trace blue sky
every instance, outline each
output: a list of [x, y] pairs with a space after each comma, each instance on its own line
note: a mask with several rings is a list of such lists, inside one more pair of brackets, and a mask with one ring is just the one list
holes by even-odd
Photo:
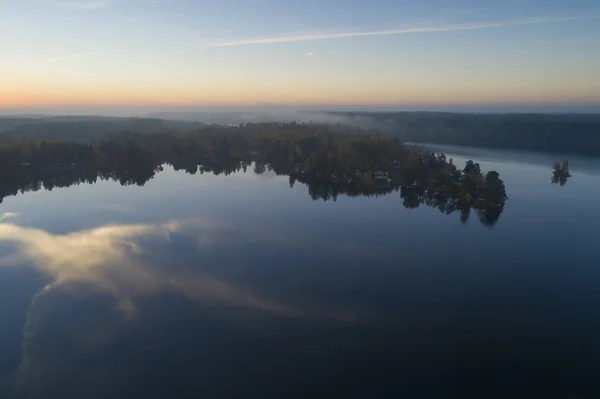
[[1, 36], [0, 85], [5, 92], [0, 98], [0, 107], [17, 107], [111, 105], [164, 106], [280, 104], [287, 105], [421, 107], [474, 105], [519, 105], [586, 106], [600, 104], [600, 5], [597, 1], [503, 1], [492, 4], [475, 1], [244, 0], [197, 1], [185, 0], [8, 0], [0, 3]]

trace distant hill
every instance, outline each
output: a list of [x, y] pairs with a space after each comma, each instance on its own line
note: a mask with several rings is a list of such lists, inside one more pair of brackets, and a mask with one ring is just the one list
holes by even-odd
[[474, 146], [517, 149], [552, 152], [564, 152], [600, 156], [600, 114], [472, 114], [429, 112], [399, 112], [395, 113], [361, 112], [326, 112], [332, 121], [353, 125], [366, 129], [372, 129], [398, 137], [405, 141]]
[[30, 123], [35, 123], [39, 120], [34, 118], [16, 117], [0, 117], [0, 132], [10, 129], [16, 126], [23, 125]]
[[208, 124], [225, 125], [237, 125], [243, 123], [284, 122], [294, 120], [289, 115], [281, 113], [273, 114], [266, 112], [244, 111], [199, 111], [197, 112], [156, 112], [147, 115], [148, 117], [166, 119], [188, 121], [190, 122], [197, 121]]
[[82, 142], [97, 139], [101, 139], [111, 134], [124, 132], [143, 133], [157, 133], [163, 131], [170, 131], [189, 128], [196, 125], [189, 122], [151, 118], [123, 118], [92, 116], [57, 116], [55, 117], [27, 118], [0, 118], [0, 139], [22, 141], [26, 140], [43, 141], [67, 141]]

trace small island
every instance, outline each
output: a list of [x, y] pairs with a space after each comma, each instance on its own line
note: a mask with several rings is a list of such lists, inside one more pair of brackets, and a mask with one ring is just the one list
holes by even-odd
[[567, 160], [563, 160], [561, 164], [555, 162], [553, 166], [553, 175], [551, 179], [551, 184], [558, 184], [562, 187], [566, 184], [571, 175], [569, 171], [569, 164]]

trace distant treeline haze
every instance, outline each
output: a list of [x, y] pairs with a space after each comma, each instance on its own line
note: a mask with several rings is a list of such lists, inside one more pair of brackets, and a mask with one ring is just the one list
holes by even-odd
[[392, 135], [406, 141], [499, 148], [516, 149], [536, 151], [581, 154], [595, 156], [600, 156], [600, 115], [596, 114], [475, 114], [420, 112], [379, 113], [357, 112], [336, 112], [327, 114], [335, 120], [366, 129], [378, 130], [385, 134]]

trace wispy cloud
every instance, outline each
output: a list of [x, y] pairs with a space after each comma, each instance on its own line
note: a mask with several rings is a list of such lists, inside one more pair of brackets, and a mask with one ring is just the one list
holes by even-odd
[[[275, 300], [259, 297], [251, 289], [212, 276], [203, 272], [201, 266], [190, 272], [178, 271], [148, 262], [152, 255], [146, 251], [148, 243], [142, 246], [141, 239], [162, 238], [170, 242], [170, 236], [177, 233], [205, 235], [212, 238], [204, 241], [215, 245], [235, 233], [235, 228], [220, 222], [201, 219], [172, 220], [162, 224], [108, 225], [61, 235], [34, 228], [29, 228], [7, 223], [0, 222], [0, 244], [15, 244], [11, 256], [0, 259], [0, 267], [19, 267], [29, 264], [52, 280], [41, 293], [58, 287], [80, 284], [95, 288], [93, 292], [103, 292], [111, 295], [119, 300], [119, 309], [129, 313], [135, 310], [134, 300], [146, 293], [168, 289], [172, 289], [182, 293], [191, 299], [207, 303], [221, 303], [235, 307], [248, 307], [288, 317], [306, 317], [331, 318], [351, 321], [355, 316], [350, 312], [330, 312], [321, 310], [299, 309]], [[146, 262], [139, 262], [142, 254], [146, 255]], [[261, 237], [267, 242], [273, 241], [268, 237]]]
[[113, 4], [116, 0], [88, 0], [84, 1], [63, 1], [57, 2], [58, 5], [68, 8], [77, 10], [96, 9], [104, 8]]
[[154, 224], [110, 225], [61, 235], [34, 228], [28, 228], [6, 223], [0, 223], [0, 244], [13, 244], [15, 248], [8, 257], [0, 258], [0, 268], [30, 266], [42, 273], [51, 281], [32, 297], [21, 336], [21, 359], [18, 379], [29, 380], [41, 369], [48, 355], [39, 356], [35, 343], [43, 331], [44, 323], [39, 320], [48, 320], [48, 307], [40, 306], [46, 296], [62, 289], [81, 287], [81, 296], [90, 293], [101, 293], [116, 298], [116, 309], [128, 317], [136, 316], [136, 301], [149, 294], [168, 290], [180, 293], [191, 300], [207, 306], [226, 306], [230, 308], [253, 309], [281, 317], [322, 318], [349, 322], [356, 318], [353, 312], [322, 311], [323, 306], [316, 309], [301, 309], [276, 300], [263, 297], [257, 290], [218, 278], [202, 272], [200, 267], [189, 272], [177, 271], [172, 268], [163, 268], [148, 261], [151, 256], [147, 253], [145, 263], [139, 260], [145, 249], [138, 240], [161, 236], [168, 239], [170, 234], [196, 231], [227, 236], [231, 229], [218, 223], [204, 220], [188, 220]]
[[315, 54], [315, 52], [307, 52], [305, 55], [305, 56], [310, 57], [314, 56]]
[[14, 218], [19, 216], [20, 214], [18, 213], [10, 212], [6, 212], [0, 215], [0, 222], [2, 222], [10, 218]]
[[348, 38], [355, 37], [395, 35], [442, 32], [464, 31], [511, 27], [550, 23], [572, 21], [586, 19], [598, 18], [598, 14], [590, 14], [586, 15], [551, 17], [540, 17], [528, 19], [498, 21], [494, 22], [460, 24], [416, 27], [399, 29], [367, 31], [344, 32], [332, 33], [321, 33], [290, 35], [282, 35], [263, 38], [245, 39], [233, 40], [207, 44], [208, 47], [222, 47], [266, 44], [285, 43]]
[[187, 28], [184, 26], [166, 24], [154, 21], [143, 17], [135, 16], [122, 15], [118, 17], [120, 20], [129, 24], [135, 25], [140, 27], [157, 28], [170, 31], [178, 32], [184, 35], [198, 38], [203, 37], [203, 33], [200, 32], [193, 29]]
[[70, 55], [47, 60], [40, 62], [39, 65], [44, 65], [59, 62], [76, 59], [91, 56], [102, 54], [101, 52], [88, 52], [90, 53], [85, 53]]

